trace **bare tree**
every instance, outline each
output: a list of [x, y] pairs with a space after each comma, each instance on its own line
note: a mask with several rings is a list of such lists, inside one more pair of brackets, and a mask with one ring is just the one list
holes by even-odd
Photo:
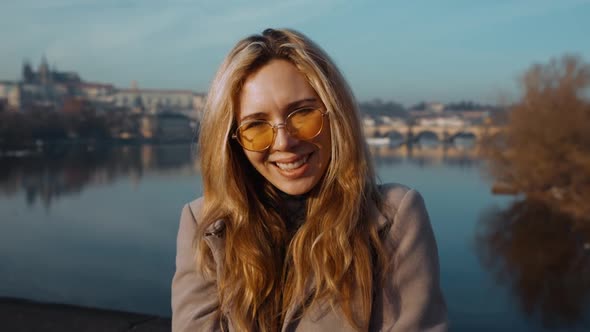
[[546, 64], [534, 64], [522, 77], [523, 98], [511, 107], [506, 130], [499, 136], [487, 139], [484, 145], [484, 155], [488, 157], [491, 173], [497, 181], [510, 187], [516, 191], [543, 201], [558, 209], [590, 221], [590, 103], [588, 94], [590, 86], [590, 66], [579, 57], [568, 55], [553, 60]]

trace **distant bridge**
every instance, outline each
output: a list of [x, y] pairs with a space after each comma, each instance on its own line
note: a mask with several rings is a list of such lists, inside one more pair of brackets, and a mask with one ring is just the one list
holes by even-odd
[[393, 138], [402, 137], [404, 142], [414, 142], [419, 140], [422, 136], [430, 134], [435, 136], [440, 142], [452, 142], [456, 137], [465, 135], [472, 136], [477, 140], [481, 140], [486, 135], [495, 135], [504, 129], [502, 127], [492, 126], [467, 125], [461, 126], [420, 125], [419, 125], [382, 124], [373, 126], [364, 126], [364, 132], [367, 137], [386, 137]]

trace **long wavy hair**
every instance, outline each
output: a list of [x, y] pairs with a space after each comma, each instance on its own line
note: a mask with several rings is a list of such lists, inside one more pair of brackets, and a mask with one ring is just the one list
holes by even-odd
[[[370, 321], [373, 287], [386, 263], [376, 224], [368, 222], [371, 205], [381, 209], [382, 200], [375, 182], [375, 174], [362, 132], [357, 104], [345, 79], [325, 52], [307, 37], [297, 31], [267, 29], [260, 35], [253, 35], [238, 42], [225, 59], [212, 82], [201, 124], [199, 146], [204, 192], [204, 202], [195, 240], [201, 254], [196, 259], [197, 266], [216, 277], [220, 302], [219, 315], [229, 315], [233, 325], [240, 330], [279, 331], [288, 307], [302, 304], [303, 312], [316, 302], [328, 303], [333, 308], [340, 308], [351, 325], [360, 330], [366, 330]], [[287, 231], [285, 217], [281, 213], [281, 200], [285, 198], [258, 173], [248, 161], [242, 149], [230, 136], [235, 129], [242, 87], [250, 75], [273, 59], [287, 60], [303, 74], [320, 98], [329, 114], [331, 138], [331, 160], [323, 178], [307, 195], [304, 221], [294, 234]], [[206, 230], [220, 218], [225, 222], [223, 262], [216, 262], [204, 239]]]

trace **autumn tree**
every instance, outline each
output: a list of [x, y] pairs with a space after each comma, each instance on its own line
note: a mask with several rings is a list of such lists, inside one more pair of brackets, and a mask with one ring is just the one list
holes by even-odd
[[489, 160], [489, 169], [498, 182], [508, 186], [518, 192], [544, 201], [554, 207], [590, 221], [590, 150], [590, 102], [589, 98], [590, 78], [590, 65], [578, 57], [567, 55], [544, 64], [533, 65], [522, 77], [523, 97], [509, 109], [507, 126], [503, 133], [493, 138], [488, 137], [484, 145], [484, 154]]

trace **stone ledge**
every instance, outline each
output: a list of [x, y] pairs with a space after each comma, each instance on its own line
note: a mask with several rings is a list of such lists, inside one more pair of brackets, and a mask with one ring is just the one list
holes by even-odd
[[169, 318], [150, 315], [80, 307], [71, 305], [44, 303], [12, 298], [0, 298], [0, 316], [1, 326], [0, 330], [9, 332], [18, 332], [53, 331], [66, 332], [70, 331], [91, 332], [99, 331], [106, 332], [114, 331], [118, 332], [129, 331], [154, 332], [171, 331], [171, 322]]

